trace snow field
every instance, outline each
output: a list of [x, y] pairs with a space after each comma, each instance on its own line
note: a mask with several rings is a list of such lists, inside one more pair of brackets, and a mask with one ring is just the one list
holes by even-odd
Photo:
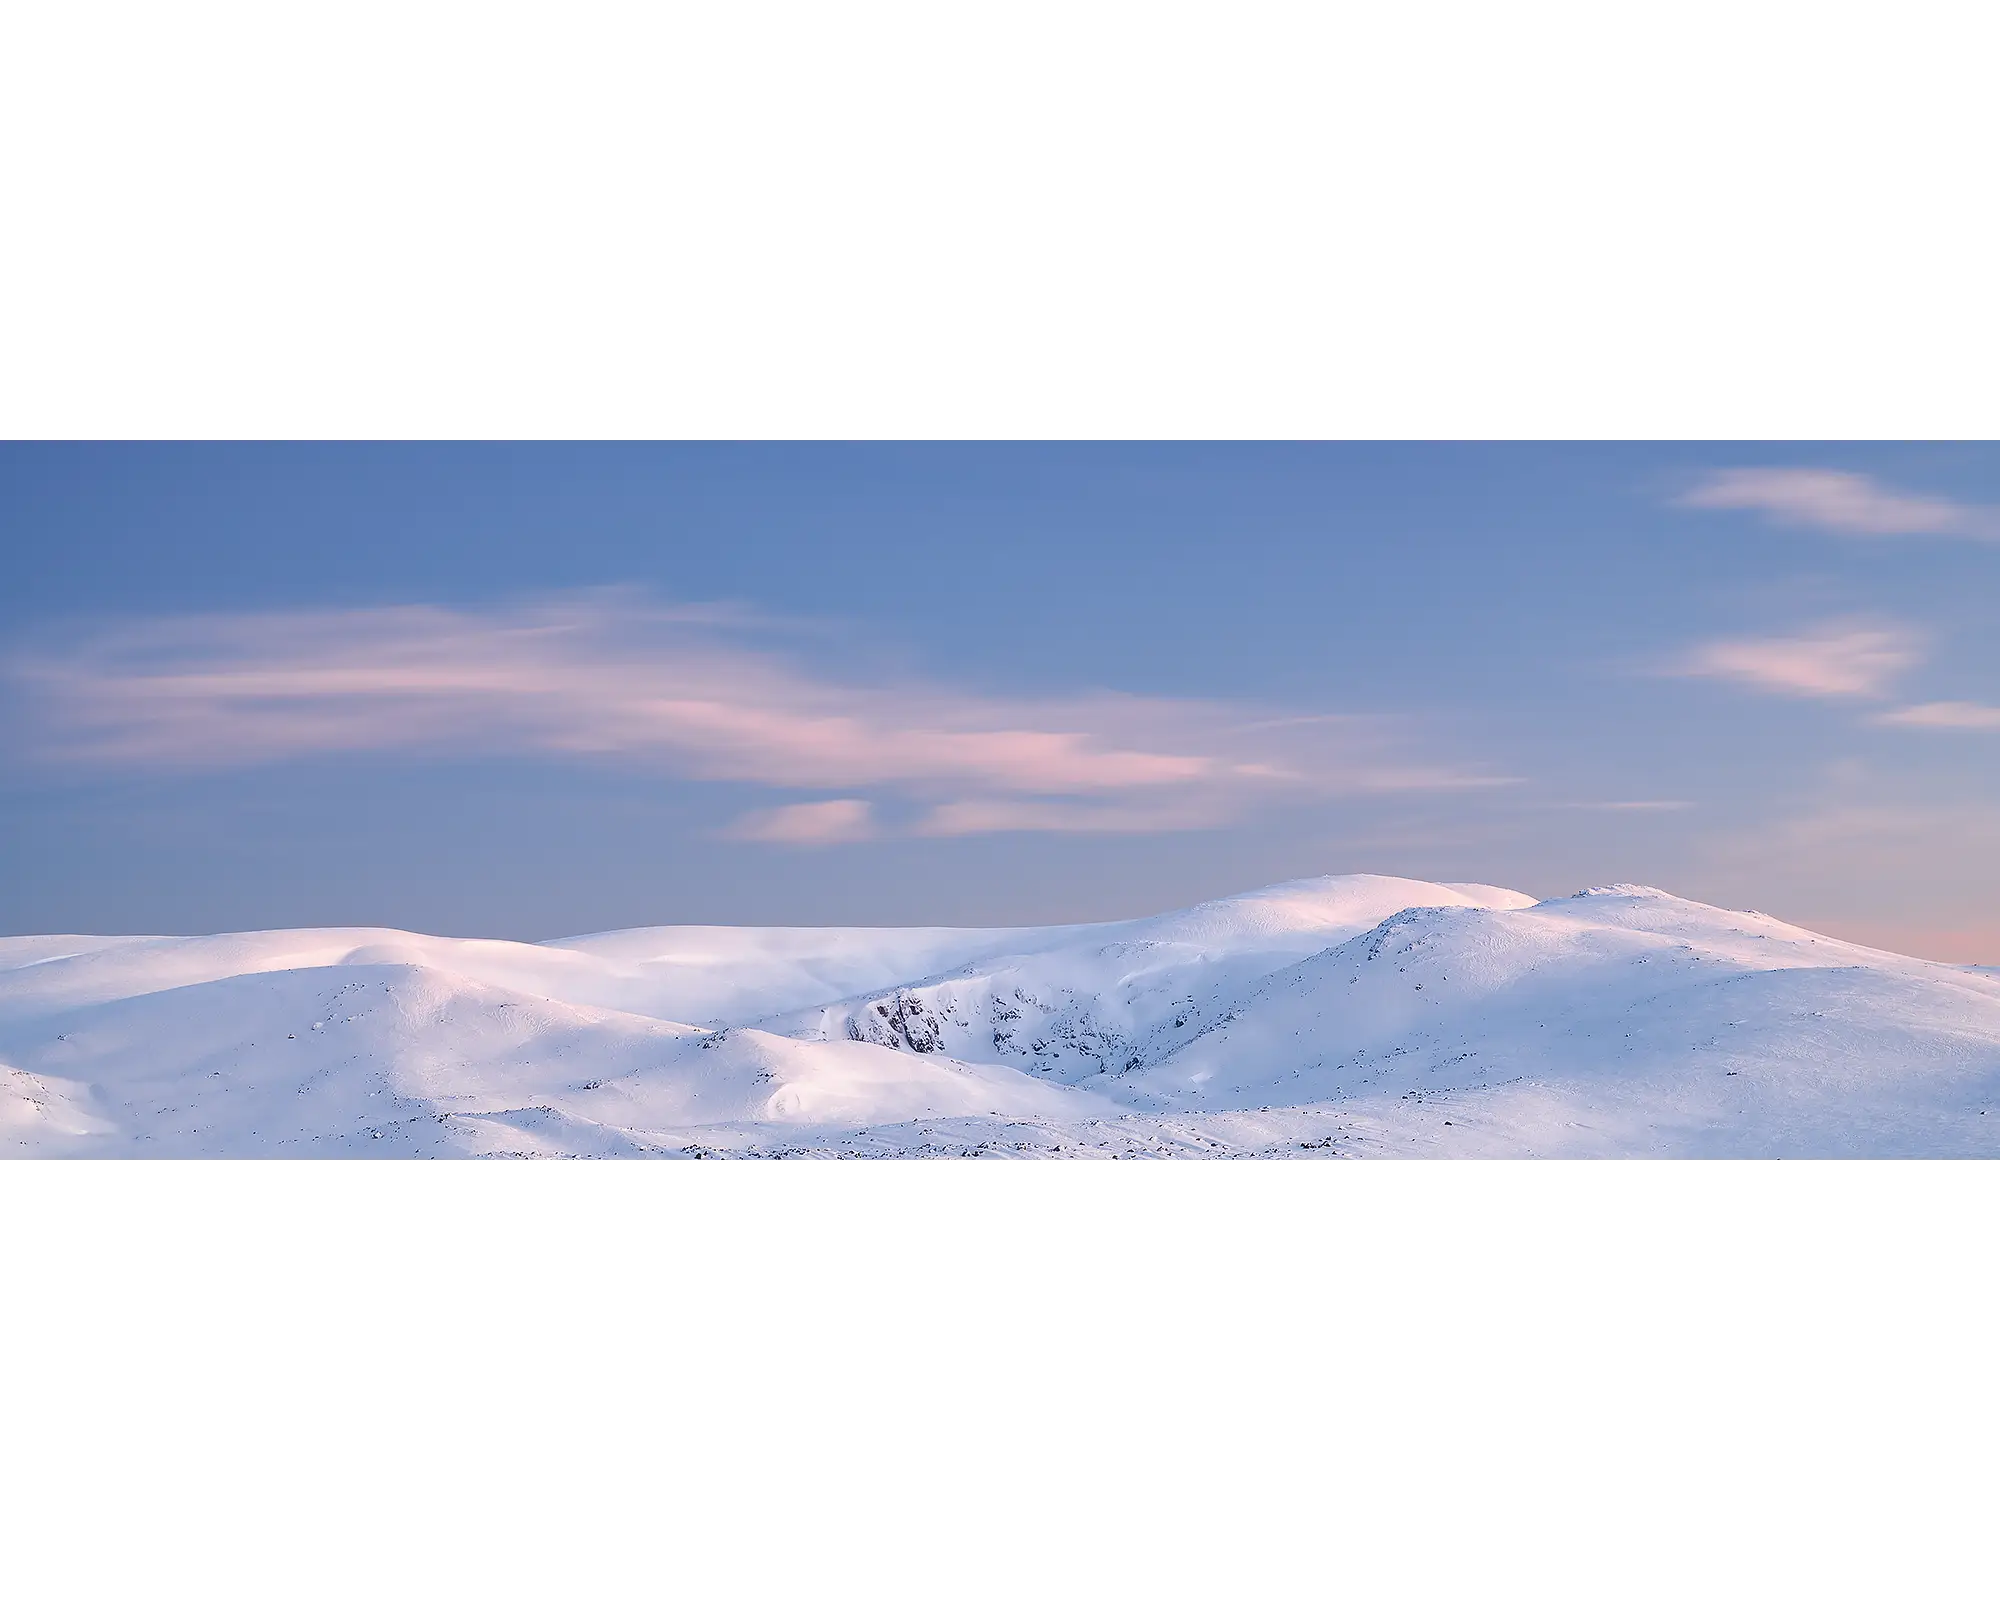
[[0, 1151], [17, 1156], [458, 1156], [1163, 1157], [1381, 1155], [1985, 1156], [2000, 1153], [2000, 977], [1876, 951], [1627, 884], [1542, 903], [1510, 890], [1366, 876], [1308, 879], [1130, 922], [1027, 930], [641, 928], [532, 946], [353, 928], [162, 938], [35, 937], [0, 940]]

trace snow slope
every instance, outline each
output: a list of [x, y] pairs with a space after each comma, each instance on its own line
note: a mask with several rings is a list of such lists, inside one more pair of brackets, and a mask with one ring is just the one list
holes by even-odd
[[1488, 886], [1354, 876], [1302, 880], [1134, 922], [1021, 930], [646, 928], [533, 945], [348, 928], [177, 938], [34, 937], [0, 940], [0, 1151], [17, 1156], [604, 1155], [1770, 1155], [2000, 1155], [2000, 975], [1888, 954], [1630, 885], [1547, 902]]

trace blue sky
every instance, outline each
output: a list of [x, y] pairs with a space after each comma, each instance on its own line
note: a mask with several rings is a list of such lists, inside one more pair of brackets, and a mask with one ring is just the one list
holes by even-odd
[[9, 581], [1, 589], [0, 932], [167, 930], [359, 922], [527, 938], [662, 921], [1014, 922], [1118, 917], [1310, 872], [1372, 871], [1499, 882], [1542, 894], [1631, 879], [1954, 960], [2000, 958], [2000, 450], [1980, 445], [14, 445], [0, 450]]

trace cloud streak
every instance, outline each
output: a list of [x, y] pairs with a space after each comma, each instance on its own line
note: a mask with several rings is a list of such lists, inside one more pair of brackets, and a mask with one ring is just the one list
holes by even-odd
[[1918, 704], [1883, 713], [1873, 719], [1880, 723], [1899, 726], [1965, 730], [2000, 730], [2000, 707], [1964, 701], [1942, 701]]
[[847, 798], [769, 808], [747, 813], [726, 830], [726, 836], [742, 840], [808, 846], [856, 842], [877, 836], [872, 804], [865, 801]]
[[1865, 475], [1832, 470], [1797, 468], [1739, 468], [1711, 472], [1674, 503], [1689, 509], [1759, 511], [1775, 523], [1853, 537], [1936, 535], [1989, 539], [2000, 538], [2000, 510], [1890, 489]]
[[1833, 623], [1801, 635], [1711, 640], [1695, 647], [1665, 671], [1671, 676], [1719, 678], [1763, 692], [1810, 698], [1881, 698], [1896, 677], [1922, 659], [1921, 640], [1909, 631], [1892, 627]]
[[1287, 717], [1259, 707], [1103, 693], [1016, 700], [907, 681], [858, 682], [811, 670], [771, 650], [757, 625], [731, 613], [650, 606], [624, 595], [588, 595], [485, 611], [427, 606], [178, 619], [106, 629], [12, 661], [7, 673], [32, 710], [39, 754], [59, 760], [151, 769], [223, 769], [341, 753], [508, 753], [650, 764], [684, 778], [846, 794], [753, 812], [733, 826], [733, 837], [791, 844], [837, 843], [874, 836], [888, 827], [878, 802], [891, 797], [914, 816], [907, 831], [943, 836], [996, 831], [1138, 832], [1220, 825], [1270, 803], [1351, 793], [1460, 788], [1498, 781], [1450, 767], [1397, 758], [1397, 724], [1364, 716]]
[[1584, 801], [1556, 802], [1555, 809], [1565, 809], [1610, 812], [1654, 812], [1687, 810], [1692, 807], [1693, 802], [1679, 799], [1639, 799], [1635, 800]]

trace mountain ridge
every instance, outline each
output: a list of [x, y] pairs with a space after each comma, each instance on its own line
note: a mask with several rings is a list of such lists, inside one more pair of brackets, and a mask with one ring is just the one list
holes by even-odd
[[529, 945], [354, 927], [178, 937], [35, 936], [0, 940], [0, 1153], [16, 1156], [585, 1156], [2000, 1155], [2000, 976], [1857, 946], [1753, 912], [1726, 911], [1643, 885], [1611, 883], [1547, 901], [1495, 886], [1353, 875], [1294, 880], [1146, 918], [1017, 929], [637, 928]]

